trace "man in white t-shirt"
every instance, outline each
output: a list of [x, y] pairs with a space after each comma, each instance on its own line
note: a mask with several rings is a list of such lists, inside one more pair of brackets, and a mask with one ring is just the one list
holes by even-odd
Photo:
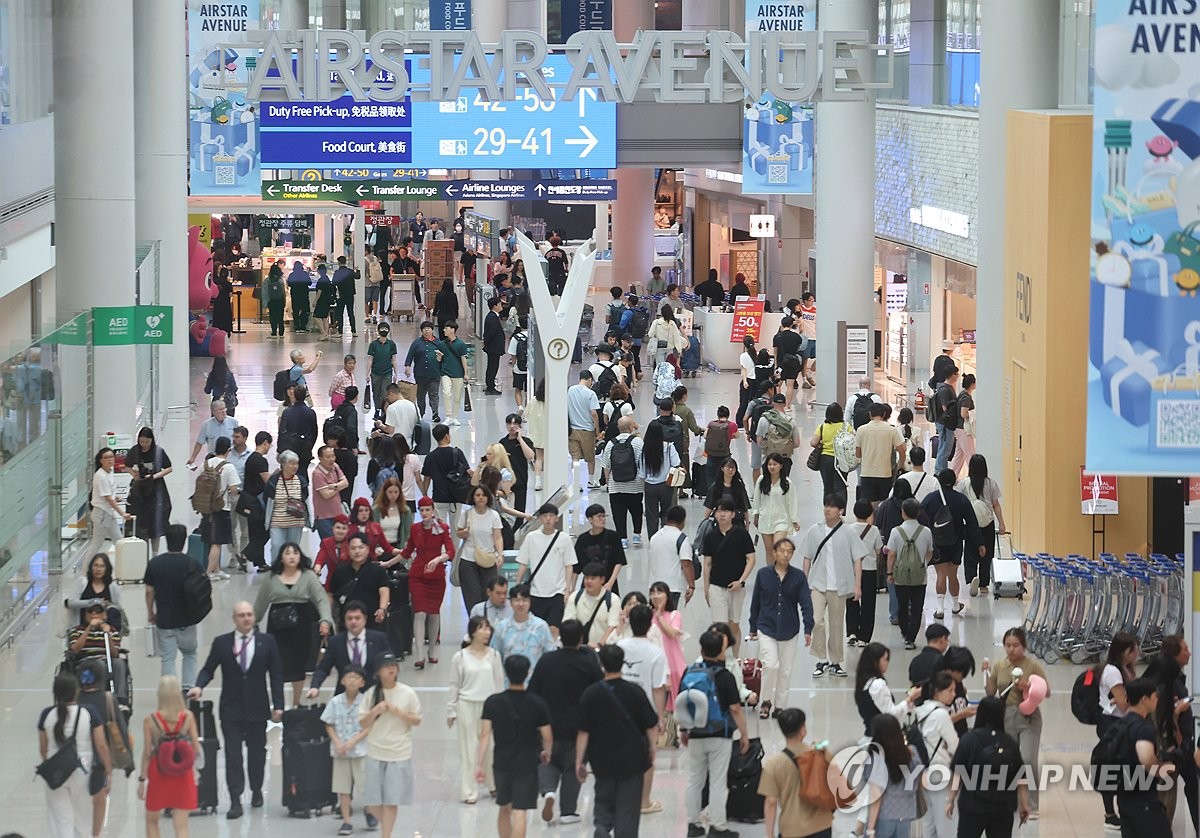
[[204, 470], [219, 469], [221, 501], [219, 509], [215, 508], [210, 512], [201, 516], [200, 532], [208, 551], [207, 573], [213, 581], [229, 580], [230, 576], [219, 568], [222, 545], [232, 545], [232, 520], [231, 511], [234, 507], [236, 494], [240, 491], [241, 483], [234, 465], [227, 460], [233, 444], [229, 437], [220, 437], [215, 442], [213, 455], [204, 462]]
[[679, 505], [668, 508], [663, 525], [649, 541], [648, 552], [649, 578], [665, 582], [669, 588], [672, 608], [679, 609], [682, 595], [684, 604], [689, 603], [695, 591], [694, 566], [692, 560], [692, 545], [684, 530], [687, 512]]
[[384, 421], [375, 420], [375, 430], [389, 435], [400, 434], [412, 443], [414, 429], [419, 419], [419, 414], [416, 405], [403, 397], [401, 387], [396, 382], [387, 386], [386, 395], [386, 409]]
[[[660, 646], [647, 638], [653, 615], [651, 608], [646, 605], [636, 605], [630, 612], [628, 619], [633, 637], [622, 639], [617, 644], [625, 653], [622, 676], [625, 680], [642, 688], [658, 715], [660, 732], [666, 707], [667, 685], [669, 674], [669, 668], [665, 653]], [[642, 811], [661, 811], [661, 803], [656, 805], [650, 797], [654, 773], [654, 768], [652, 763], [643, 776]]]
[[800, 545], [804, 573], [808, 577], [814, 615], [811, 649], [817, 662], [812, 676], [820, 677], [828, 673], [840, 677], [848, 677], [843, 667], [845, 616], [846, 602], [851, 598], [862, 601], [861, 577], [862, 562], [867, 552], [865, 545], [843, 520], [844, 502], [839, 495], [831, 494], [824, 501], [824, 520], [811, 526], [805, 534]]
[[558, 530], [559, 510], [553, 503], [546, 503], [536, 512], [542, 527], [527, 535], [518, 554], [517, 561], [520, 566], [517, 579], [518, 585], [528, 577], [533, 614], [548, 623], [556, 639], [563, 617], [567, 599], [574, 586], [574, 567], [576, 560], [570, 536]]
[[[933, 552], [932, 533], [917, 520], [922, 510], [921, 504], [913, 498], [907, 498], [901, 506], [903, 522], [891, 531], [885, 550], [887, 556], [888, 578], [889, 583], [895, 583], [895, 564], [906, 541], [914, 543], [926, 568]], [[920, 585], [908, 584], [894, 584], [899, 606], [899, 622], [906, 649], [915, 649], [915, 639], [921, 621], [926, 586], [923, 581]]]
[[597, 648], [608, 643], [618, 627], [621, 610], [619, 597], [605, 588], [607, 573], [604, 563], [594, 561], [588, 563], [582, 570], [583, 588], [567, 597], [563, 620], [577, 619], [584, 627], [584, 643]]
[[934, 476], [925, 470], [924, 466], [927, 456], [925, 449], [915, 446], [908, 451], [908, 455], [911, 470], [901, 475], [898, 479], [908, 482], [912, 488], [914, 498], [920, 503], [924, 498], [938, 490], [938, 483]]
[[873, 509], [870, 501], [860, 499], [855, 502], [853, 511], [857, 522], [850, 525], [851, 532], [864, 544], [867, 551], [862, 563], [861, 582], [863, 593], [861, 601], [850, 600], [847, 604], [847, 645], [867, 646], [872, 640], [875, 616], [875, 600], [878, 587], [878, 560], [883, 548], [881, 533], [872, 521]]

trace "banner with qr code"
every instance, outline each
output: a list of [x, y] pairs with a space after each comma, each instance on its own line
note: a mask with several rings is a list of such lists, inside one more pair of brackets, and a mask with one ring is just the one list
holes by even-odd
[[249, 34], [259, 29], [259, 0], [227, 4], [188, 0], [187, 7], [189, 58], [188, 73], [190, 153], [190, 191], [192, 195], [259, 196], [261, 186], [257, 107], [244, 96], [248, 78], [257, 56], [258, 46], [251, 42]]
[[1192, 475], [1200, 473], [1200, 117], [1200, 93], [1192, 86], [1200, 74], [1200, 54], [1186, 34], [1200, 28], [1200, 9], [1194, 4], [1150, 4], [1101, 0], [1096, 9], [1092, 216], [1090, 250], [1089, 367], [1086, 462], [1088, 471], [1125, 475]]
[[[778, 100], [766, 94], [762, 98], [745, 106], [743, 135], [742, 194], [813, 194], [814, 110], [811, 103], [795, 103]], [[746, 33], [761, 31], [784, 32], [812, 30], [815, 23], [815, 3], [766, 3], [746, 0]]]

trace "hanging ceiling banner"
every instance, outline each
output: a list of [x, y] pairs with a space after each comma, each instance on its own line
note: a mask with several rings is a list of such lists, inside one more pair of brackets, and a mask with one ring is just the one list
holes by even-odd
[[561, 20], [561, 37], [564, 42], [572, 35], [581, 31], [612, 29], [612, 0], [559, 0]]
[[[790, 101], [765, 92], [759, 99], [745, 106], [743, 135], [742, 194], [813, 194], [814, 109], [811, 102]], [[767, 3], [747, 0], [745, 29], [748, 38], [753, 33], [811, 32], [815, 27], [815, 17], [804, 3]]]
[[1090, 310], [1086, 464], [1088, 472], [1121, 475], [1200, 475], [1200, 101], [1193, 86], [1200, 75], [1200, 7], [1195, 3], [1159, 3], [1101, 0], [1096, 7]]
[[251, 42], [252, 33], [259, 29], [259, 0], [244, 0], [238, 3], [212, 3], [201, 0], [187, 0], [189, 75], [190, 191], [192, 195], [257, 196], [261, 187], [257, 111], [246, 92], [250, 74], [258, 56], [258, 45]]
[[[430, 12], [430, 29], [442, 31], [466, 31], [472, 29], [472, 0], [429, 0]], [[484, 0], [484, 2], [501, 2], [504, 0]]]

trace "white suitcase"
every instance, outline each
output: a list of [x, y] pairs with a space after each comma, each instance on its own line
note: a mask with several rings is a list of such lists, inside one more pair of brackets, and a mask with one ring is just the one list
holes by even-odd
[[1026, 592], [1023, 563], [1014, 557], [1011, 534], [1002, 536], [998, 534], [996, 548], [991, 570], [991, 588], [994, 599], [1007, 598], [1022, 598]]
[[148, 542], [135, 536], [119, 539], [115, 544], [114, 577], [121, 584], [143, 582], [149, 558], [149, 547]]

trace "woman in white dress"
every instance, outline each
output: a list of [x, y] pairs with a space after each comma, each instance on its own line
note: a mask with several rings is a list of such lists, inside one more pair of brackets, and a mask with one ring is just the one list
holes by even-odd
[[533, 445], [536, 457], [533, 465], [535, 477], [534, 489], [539, 492], [542, 488], [542, 474], [546, 436], [545, 387], [544, 379], [537, 384], [533, 397], [526, 406], [523, 414], [526, 422], [526, 432]]
[[762, 537], [768, 556], [772, 555], [776, 541], [786, 538], [790, 532], [799, 532], [799, 493], [795, 485], [787, 476], [787, 464], [781, 455], [773, 452], [764, 459], [762, 478], [754, 484], [753, 496], [751, 505], [754, 523]]
[[[447, 726], [452, 727], [458, 722], [458, 740], [460, 752], [460, 790], [464, 804], [474, 804], [477, 800], [477, 787], [474, 771], [484, 702], [490, 696], [503, 690], [503, 673], [499, 652], [489, 646], [493, 628], [485, 617], [475, 616], [470, 618], [467, 631], [468, 643], [452, 657], [447, 708]], [[486, 782], [490, 790], [496, 786], [492, 774], [492, 760], [490, 756], [485, 761]]]

